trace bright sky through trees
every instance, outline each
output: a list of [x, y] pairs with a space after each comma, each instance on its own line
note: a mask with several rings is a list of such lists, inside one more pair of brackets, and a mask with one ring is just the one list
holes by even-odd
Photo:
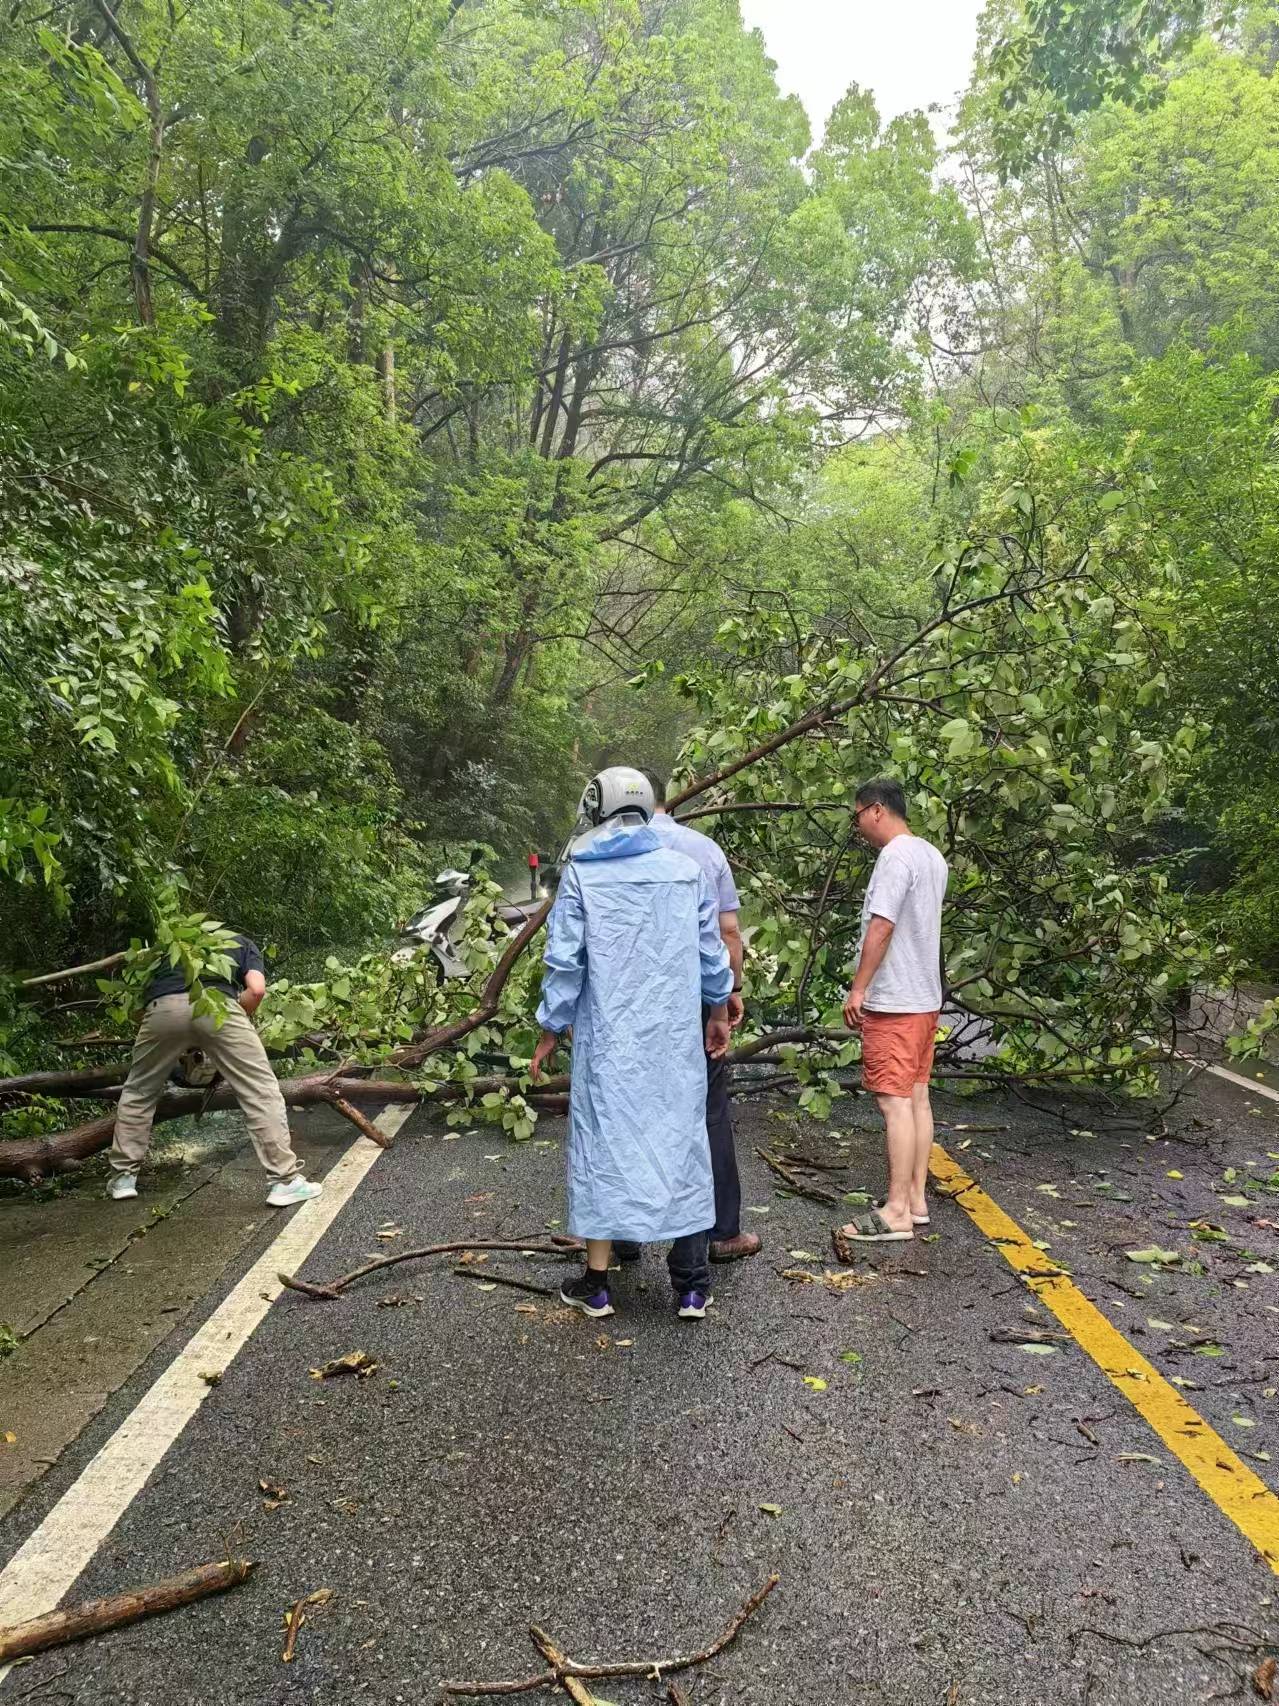
[[740, 0], [744, 23], [762, 30], [783, 90], [800, 95], [818, 136], [829, 111], [851, 81], [872, 89], [884, 117], [937, 102], [948, 106], [968, 81], [982, 0], [898, 0], [886, 7], [880, 0]]

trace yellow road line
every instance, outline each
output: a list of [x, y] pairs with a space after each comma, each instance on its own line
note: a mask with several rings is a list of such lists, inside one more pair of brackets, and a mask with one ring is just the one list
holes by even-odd
[[1007, 1261], [1187, 1469], [1218, 1508], [1230, 1518], [1275, 1572], [1279, 1575], [1279, 1498], [1238, 1456], [1164, 1377], [1143, 1357], [1057, 1266], [939, 1145], [934, 1147], [930, 1170], [940, 1186], [959, 1203], [982, 1234], [995, 1244]]

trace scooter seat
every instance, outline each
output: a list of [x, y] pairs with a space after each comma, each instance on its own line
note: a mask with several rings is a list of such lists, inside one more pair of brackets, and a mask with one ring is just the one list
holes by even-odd
[[521, 926], [527, 922], [532, 913], [532, 909], [514, 905], [502, 905], [497, 910], [497, 916], [504, 924]]

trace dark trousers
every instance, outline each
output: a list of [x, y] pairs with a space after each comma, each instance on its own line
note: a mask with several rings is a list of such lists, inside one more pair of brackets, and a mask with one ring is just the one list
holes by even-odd
[[716, 1241], [734, 1238], [740, 1233], [741, 1193], [729, 1097], [729, 1068], [726, 1059], [708, 1059], [706, 1117], [713, 1175], [716, 1218], [709, 1237]]
[[709, 1244], [710, 1235], [705, 1231], [676, 1239], [670, 1246], [667, 1259], [671, 1283], [676, 1292], [695, 1290], [707, 1293], [710, 1289]]

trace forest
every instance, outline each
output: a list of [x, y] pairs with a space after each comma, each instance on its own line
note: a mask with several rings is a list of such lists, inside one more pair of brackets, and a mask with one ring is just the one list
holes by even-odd
[[[529, 851], [559, 849], [585, 778], [610, 761], [672, 770], [682, 809], [729, 851], [744, 895], [752, 1049], [793, 1075], [813, 1112], [826, 1110], [857, 1048], [836, 1029], [868, 863], [847, 814], [858, 781], [895, 774], [953, 867], [945, 953], [952, 1004], [994, 1049], [982, 1071], [1143, 1085], [1194, 988], [1279, 976], [1279, 6], [1274, 0], [991, 0], [956, 113], [882, 119], [857, 73], [818, 137], [731, 0], [116, 0], [13, 0], [0, 15], [0, 1065], [1, 1175], [31, 1177], [61, 1163], [41, 1142], [86, 1113], [57, 1075], [75, 1067], [110, 1092], [140, 981], [159, 951], [199, 972], [234, 925], [266, 946], [272, 982], [262, 1034], [310, 1071], [393, 1074], [524, 1137], [559, 1092], [526, 1093], [538, 953], [484, 920]], [[440, 866], [477, 853], [489, 874], [471, 896], [473, 978], [451, 985], [390, 962], [387, 945]], [[30, 981], [123, 951], [95, 985]]]

